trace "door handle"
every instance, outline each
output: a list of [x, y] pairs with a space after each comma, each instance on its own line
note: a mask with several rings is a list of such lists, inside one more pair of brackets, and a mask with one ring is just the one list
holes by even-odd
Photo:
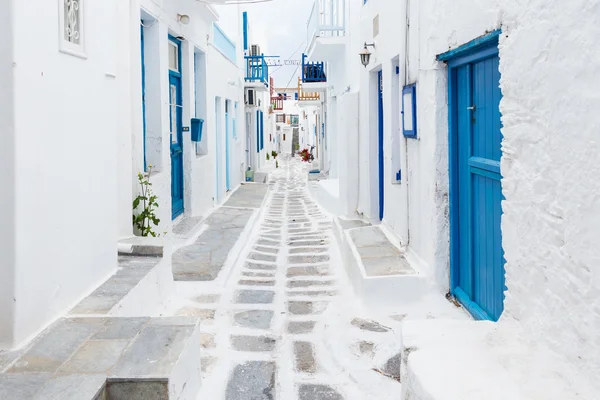
[[475, 111], [476, 109], [476, 107], [475, 106], [474, 106], [467, 107], [467, 110], [471, 110]]

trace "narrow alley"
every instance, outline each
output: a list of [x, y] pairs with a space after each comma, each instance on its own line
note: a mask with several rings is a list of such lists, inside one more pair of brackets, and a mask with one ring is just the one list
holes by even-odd
[[600, 95], [600, 0], [26, 0], [0, 1], [0, 309], [0, 400], [600, 400], [600, 162]]
[[[201, 284], [177, 291], [186, 293], [185, 307], [174, 313], [207, 316], [200, 324], [204, 354], [202, 359], [203, 387], [199, 399], [254, 400], [280, 399], [321, 400], [363, 399], [373, 396], [378, 399], [394, 399], [399, 395], [400, 384], [383, 371], [375, 372], [373, 362], [376, 351], [397, 342], [396, 332], [399, 322], [391, 317], [379, 323], [367, 318], [363, 312], [363, 306], [354, 294], [342, 265], [339, 250], [332, 232], [332, 218], [323, 212], [308, 194], [307, 165], [289, 157], [271, 175], [267, 194], [247, 245], [231, 271], [220, 271], [226, 278], [221, 290], [212, 291]], [[395, 376], [394, 368], [393, 359], [386, 372]], [[220, 210], [239, 210], [226, 204]]]

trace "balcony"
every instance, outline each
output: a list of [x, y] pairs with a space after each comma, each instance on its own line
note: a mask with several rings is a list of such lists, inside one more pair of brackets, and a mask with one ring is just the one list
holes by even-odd
[[304, 90], [317, 91], [325, 91], [327, 88], [327, 80], [325, 70], [326, 66], [324, 62], [320, 62], [314, 61], [313, 62], [307, 61], [307, 57], [304, 53], [302, 56], [302, 83]]
[[284, 96], [278, 95], [280, 96], [271, 97], [271, 105], [273, 110], [283, 110], [284, 106]]
[[312, 105], [320, 105], [320, 92], [305, 92], [303, 89], [303, 84], [301, 78], [298, 78], [298, 99], [299, 105], [309, 106]]
[[245, 80], [245, 87], [249, 88], [253, 88], [266, 91], [268, 87], [268, 78], [269, 80], [268, 67], [263, 54], [259, 56], [245, 56], [246, 69]]
[[343, 57], [343, 52], [346, 41], [345, 34], [345, 4], [346, 0], [315, 0], [310, 16], [307, 23], [307, 42], [308, 44], [307, 53], [310, 60], [317, 60], [332, 61], [339, 57]]

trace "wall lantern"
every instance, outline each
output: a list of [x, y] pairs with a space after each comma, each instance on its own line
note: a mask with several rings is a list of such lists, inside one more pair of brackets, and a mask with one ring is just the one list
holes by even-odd
[[365, 42], [363, 50], [359, 53], [362, 65], [366, 68], [368, 65], [370, 61], [371, 54], [368, 49], [369, 46], [375, 48], [375, 44], [374, 43], [368, 44]]
[[177, 17], [178, 21], [182, 24], [185, 25], [189, 24], [190, 20], [190, 19], [189, 15], [182, 14], [178, 14]]

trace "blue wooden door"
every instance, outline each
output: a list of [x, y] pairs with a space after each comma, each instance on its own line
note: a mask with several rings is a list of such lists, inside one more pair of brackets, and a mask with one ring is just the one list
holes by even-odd
[[181, 79], [181, 70], [180, 72], [181, 58], [180, 41], [169, 36], [169, 101], [170, 133], [171, 143], [170, 147], [171, 163], [171, 185], [172, 207], [172, 218], [174, 219], [184, 211], [183, 164], [183, 146], [182, 123], [182, 102]]
[[226, 190], [229, 191], [230, 189], [230, 129], [229, 112], [230, 102], [226, 100], [225, 105], [225, 178]]
[[379, 194], [379, 219], [382, 220], [384, 215], [384, 129], [383, 90], [382, 70], [378, 74], [378, 172]]
[[477, 319], [498, 320], [503, 310], [505, 284], [504, 273], [504, 259], [501, 232], [501, 203], [502, 199], [500, 165], [502, 136], [499, 104], [501, 100], [499, 62], [496, 42], [487, 47], [450, 63], [451, 99], [451, 129], [454, 136], [450, 141], [455, 145], [451, 167], [454, 175], [452, 191], [453, 222], [451, 239], [455, 253], [453, 259], [453, 293]]
[[141, 21], [140, 28], [141, 54], [141, 78], [142, 100], [142, 112], [143, 134], [143, 148], [144, 170], [148, 169], [147, 168], [146, 149], [146, 109], [145, 94], [146, 90], [145, 85], [145, 61], [144, 38], [144, 32], [143, 21]]

